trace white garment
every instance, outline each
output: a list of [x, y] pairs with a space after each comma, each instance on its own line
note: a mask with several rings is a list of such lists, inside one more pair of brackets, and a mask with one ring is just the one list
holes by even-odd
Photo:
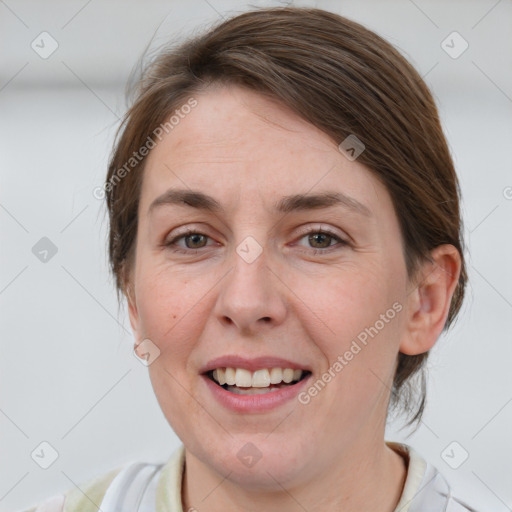
[[145, 512], [155, 512], [156, 496], [156, 489], [161, 470], [165, 464], [156, 465], [147, 463], [132, 463], [123, 469], [112, 481], [105, 494], [100, 507], [101, 512], [113, 511], [112, 512], [130, 511]]
[[478, 512], [453, 496], [449, 484], [437, 468], [424, 459], [415, 449], [408, 445], [402, 443], [386, 442], [387, 445], [408, 459], [408, 469], [406, 479], [400, 500], [393, 512]]
[[61, 512], [63, 509], [65, 501], [65, 495], [59, 494], [49, 498], [38, 506], [35, 512]]

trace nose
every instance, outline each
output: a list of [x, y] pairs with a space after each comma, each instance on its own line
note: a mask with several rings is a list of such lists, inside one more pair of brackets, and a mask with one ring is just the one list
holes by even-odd
[[266, 250], [257, 250], [256, 246], [249, 240], [241, 243], [233, 253], [230, 263], [230, 270], [220, 284], [220, 290], [214, 309], [215, 316], [222, 323], [224, 328], [235, 329], [241, 334], [249, 336], [257, 334], [263, 330], [276, 327], [284, 321], [287, 309], [287, 288], [276, 265], [271, 263]]

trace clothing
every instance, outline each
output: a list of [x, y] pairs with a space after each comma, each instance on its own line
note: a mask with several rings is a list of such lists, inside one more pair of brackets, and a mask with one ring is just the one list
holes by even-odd
[[[182, 443], [166, 463], [158, 464], [131, 462], [91, 481], [78, 489], [69, 490], [65, 495], [57, 495], [36, 507], [23, 512], [95, 512], [99, 509], [103, 512], [183, 512], [181, 497], [182, 477], [185, 460], [185, 449]], [[453, 496], [448, 483], [438, 470], [424, 459], [410, 446], [402, 443], [386, 442], [388, 446], [398, 452], [406, 461], [408, 466], [406, 479], [400, 500], [394, 512], [477, 512]]]

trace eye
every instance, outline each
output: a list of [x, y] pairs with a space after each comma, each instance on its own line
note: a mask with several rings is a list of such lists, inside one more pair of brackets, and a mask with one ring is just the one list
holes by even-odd
[[[194, 249], [200, 249], [206, 246], [203, 244], [209, 237], [202, 233], [190, 229], [185, 232], [175, 237], [169, 241], [164, 243], [164, 247], [171, 247], [175, 251], [181, 253], [194, 254]], [[177, 245], [177, 242], [182, 239], [186, 240], [185, 241], [185, 249], [175, 248], [178, 247], [183, 247]], [[187, 244], [187, 240], [191, 240], [191, 242]]]
[[334, 233], [328, 230], [323, 230], [314, 229], [302, 234], [301, 240], [307, 237], [307, 241], [315, 247], [313, 251], [311, 251], [313, 255], [324, 253], [331, 252], [333, 247], [337, 244], [331, 245], [330, 242], [334, 240], [337, 241], [339, 246], [344, 246], [349, 244]]
[[[174, 251], [179, 253], [194, 254], [206, 246], [206, 242], [210, 237], [200, 232], [190, 229], [183, 233], [162, 244], [166, 247], [170, 247]], [[301, 240], [307, 237], [309, 243], [320, 246], [310, 251], [306, 251], [315, 255], [332, 251], [332, 247], [337, 246], [329, 243], [334, 240], [338, 242], [338, 246], [345, 246], [350, 244], [331, 231], [323, 229], [311, 229], [308, 231], [304, 232], [300, 238]], [[185, 247], [177, 245], [181, 239], [185, 240]]]

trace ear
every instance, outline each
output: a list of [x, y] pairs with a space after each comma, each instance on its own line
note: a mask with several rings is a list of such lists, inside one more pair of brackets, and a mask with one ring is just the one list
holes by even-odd
[[130, 322], [132, 329], [135, 334], [138, 330], [138, 312], [136, 303], [136, 299], [134, 291], [131, 285], [128, 285], [125, 294], [127, 299], [129, 315]]
[[136, 300], [136, 296], [135, 291], [133, 284], [132, 276], [123, 268], [122, 272], [123, 278], [122, 277], [123, 285], [123, 293], [126, 298], [128, 306], [129, 318], [130, 322], [135, 338], [135, 344], [137, 344], [137, 340], [140, 338], [139, 331], [139, 318]]
[[407, 295], [406, 319], [405, 317], [406, 327], [400, 346], [400, 352], [409, 355], [417, 355], [428, 351], [433, 347], [442, 331], [447, 319], [453, 294], [457, 285], [461, 268], [461, 257], [458, 250], [452, 244], [443, 244], [431, 251], [431, 260], [423, 263], [417, 274], [418, 277]]

